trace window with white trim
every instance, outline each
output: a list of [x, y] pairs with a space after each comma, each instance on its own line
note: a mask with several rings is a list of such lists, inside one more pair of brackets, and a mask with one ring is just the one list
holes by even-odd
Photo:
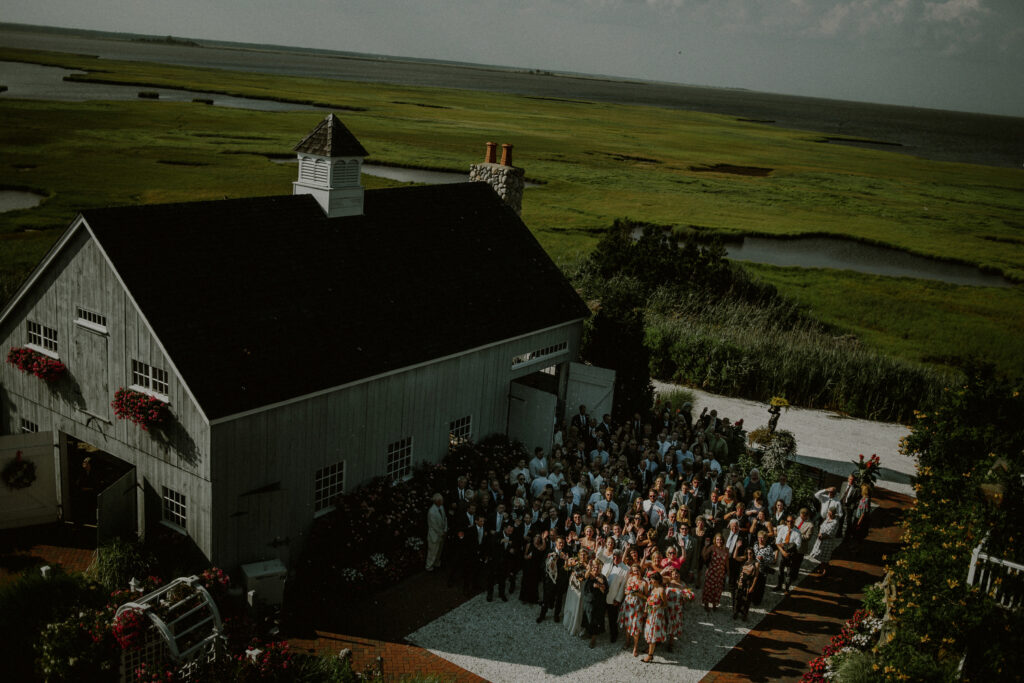
[[51, 328], [27, 319], [27, 330], [28, 344], [36, 347], [42, 350], [53, 352], [55, 355], [58, 351], [58, 334], [56, 328]]
[[81, 326], [98, 331], [103, 332], [107, 332], [107, 320], [105, 315], [77, 306], [76, 313], [75, 323]]
[[163, 521], [184, 530], [187, 528], [187, 513], [186, 496], [163, 485], [162, 490], [162, 517]]
[[565, 351], [568, 347], [567, 340], [563, 342], [522, 354], [514, 356], [511, 363], [513, 369], [520, 365]]
[[165, 370], [157, 368], [133, 359], [131, 362], [132, 382], [133, 388], [140, 389], [147, 392], [158, 394], [162, 396], [167, 396], [169, 392], [169, 375]]
[[386, 477], [393, 481], [404, 479], [411, 474], [412, 452], [412, 437], [408, 437], [388, 445], [387, 449], [386, 468]]
[[26, 433], [34, 433], [39, 431], [38, 425], [26, 419], [22, 418], [20, 420], [20, 426], [21, 432]]
[[449, 422], [449, 441], [450, 445], [460, 444], [471, 440], [471, 416], [466, 416]]
[[341, 461], [318, 470], [315, 475], [314, 512], [320, 512], [332, 508], [334, 499], [344, 491], [345, 477], [345, 461]]

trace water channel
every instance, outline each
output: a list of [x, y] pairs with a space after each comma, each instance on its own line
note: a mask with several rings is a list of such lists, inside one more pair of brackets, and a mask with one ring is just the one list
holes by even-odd
[[0, 190], [0, 212], [5, 212], [18, 210], [32, 208], [40, 204], [44, 196], [31, 192], [12, 190]]
[[85, 73], [61, 68], [24, 63], [0, 61], [0, 84], [7, 86], [8, 90], [0, 94], [0, 98], [13, 98], [52, 101], [78, 102], [108, 100], [124, 101], [138, 99], [141, 91], [158, 93], [160, 101], [190, 102], [195, 99], [212, 100], [215, 106], [266, 111], [316, 110], [321, 108], [297, 104], [248, 98], [242, 98], [202, 92], [133, 85], [122, 85], [69, 81], [63, 80], [66, 75]]

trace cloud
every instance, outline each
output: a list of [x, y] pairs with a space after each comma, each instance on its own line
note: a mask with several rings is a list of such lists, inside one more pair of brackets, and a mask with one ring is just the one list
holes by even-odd
[[965, 25], [975, 24], [990, 11], [982, 6], [982, 0], [948, 0], [944, 3], [934, 2], [925, 2], [923, 16], [925, 20], [939, 22], [955, 22]]

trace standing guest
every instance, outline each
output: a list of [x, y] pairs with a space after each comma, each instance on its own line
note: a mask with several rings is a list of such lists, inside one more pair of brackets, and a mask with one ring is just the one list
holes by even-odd
[[747, 500], [753, 500], [755, 492], [760, 492], [762, 499], [767, 491], [764, 481], [761, 479], [759, 470], [756, 468], [752, 468], [749, 473], [748, 477], [744, 480], [743, 485]]
[[646, 602], [646, 619], [644, 629], [644, 638], [648, 645], [648, 654], [642, 661], [649, 663], [653, 660], [653, 655], [657, 644], [666, 641], [668, 636], [667, 603], [663, 579], [660, 574], [653, 574], [650, 578], [650, 593]]
[[626, 584], [629, 575], [629, 571], [622, 561], [622, 553], [621, 549], [615, 549], [612, 554], [612, 559], [604, 565], [602, 572], [606, 578], [608, 587], [606, 597], [606, 613], [608, 618], [610, 642], [614, 643], [617, 639], [619, 628], [619, 607], [624, 599]]
[[565, 549], [565, 539], [558, 536], [555, 540], [555, 549], [545, 558], [544, 571], [545, 569], [543, 600], [541, 612], [536, 621], [540, 624], [544, 619], [548, 610], [553, 610], [555, 622], [561, 621], [563, 605], [569, 581], [569, 570], [566, 566], [569, 557]]
[[499, 596], [503, 601], [507, 602], [506, 583], [511, 580], [510, 590], [514, 591], [514, 575], [513, 570], [515, 561], [521, 551], [515, 541], [513, 525], [509, 522], [500, 533], [493, 535], [490, 550], [488, 579], [486, 600], [489, 602], [493, 600], [493, 585], [498, 584]]
[[763, 512], [767, 518], [770, 513], [769, 507], [767, 505], [763, 494], [761, 490], [755, 490], [752, 495], [749, 504], [746, 509], [746, 515], [752, 519], [755, 519], [759, 513]]
[[867, 485], [861, 485], [861, 496], [853, 513], [853, 526], [852, 537], [854, 542], [852, 549], [856, 550], [865, 539], [870, 527], [871, 499], [871, 488]]
[[767, 577], [775, 560], [777, 550], [774, 544], [769, 541], [773, 536], [762, 530], [757, 533], [757, 540], [753, 549], [758, 565], [758, 572], [753, 591], [751, 595], [751, 600], [754, 605], [760, 605], [763, 598]]
[[[457, 484], [453, 494], [453, 498], [462, 511], [472, 497], [473, 489], [468, 485], [468, 481], [466, 475], [460, 475], [457, 480]], [[524, 464], [526, 461], [519, 461]]]
[[776, 592], [783, 590], [783, 583], [787, 592], [791, 589], [792, 584], [798, 576], [800, 565], [795, 561], [803, 557], [799, 554], [802, 537], [794, 524], [794, 518], [791, 514], [786, 517], [784, 524], [779, 527], [776, 536], [776, 545], [780, 555], [778, 581], [775, 587]]
[[837, 496], [837, 489], [833, 486], [819, 491], [815, 494], [815, 498], [819, 501], [820, 507], [819, 515], [821, 519], [827, 518], [829, 509], [835, 509], [837, 518], [843, 515], [842, 505]]
[[681, 637], [683, 628], [682, 612], [684, 599], [692, 598], [692, 593], [686, 589], [682, 582], [679, 571], [675, 569], [669, 569], [666, 576], [665, 590], [667, 603], [666, 608], [667, 621], [666, 630], [666, 648], [669, 652], [673, 652], [673, 644], [675, 639]]
[[780, 527], [784, 525], [787, 517], [786, 504], [783, 500], [779, 500], [772, 504], [773, 509], [771, 514], [770, 521], [773, 528], [777, 530]]
[[755, 552], [753, 548], [747, 548], [745, 560], [740, 570], [736, 587], [733, 593], [733, 619], [740, 615], [743, 620], [747, 619], [751, 601], [757, 581], [759, 569], [758, 563], [755, 557]]
[[800, 546], [797, 552], [798, 557], [793, 560], [799, 568], [802, 564], [805, 554], [811, 550], [814, 537], [815, 527], [814, 523], [810, 517], [810, 510], [807, 508], [801, 508], [799, 515], [795, 521], [795, 528], [800, 532], [801, 538]]
[[441, 566], [440, 564], [445, 537], [448, 529], [447, 515], [444, 509], [443, 497], [437, 492], [432, 498], [433, 504], [427, 514], [427, 525], [428, 529], [427, 542], [426, 571], [431, 571]]
[[792, 504], [793, 489], [787, 484], [787, 476], [784, 471], [779, 477], [779, 480], [773, 483], [768, 493], [768, 504], [774, 508], [776, 501], [782, 500], [787, 508]]
[[524, 481], [528, 478], [532, 479], [525, 458], [522, 458], [517, 461], [517, 466], [510, 471], [508, 478], [508, 483], [512, 486], [517, 486], [520, 482], [519, 476], [522, 476]]
[[565, 600], [564, 617], [563, 625], [572, 636], [580, 634], [582, 626], [582, 605], [583, 587], [589, 567], [589, 555], [588, 551], [581, 549], [576, 557], [566, 564], [570, 571], [569, 585]]
[[598, 547], [598, 542], [594, 527], [589, 525], [584, 528], [583, 536], [580, 540], [580, 546], [592, 554], [596, 554]]
[[840, 518], [842, 529], [841, 535], [845, 538], [849, 538], [852, 534], [853, 526], [853, 514], [856, 508], [860, 498], [860, 486], [856, 483], [857, 471], [849, 473], [848, 479], [842, 485], [838, 493], [838, 497], [843, 508], [843, 514]]
[[626, 648], [632, 639], [634, 657], [638, 655], [639, 639], [644, 627], [645, 613], [644, 607], [646, 602], [646, 584], [642, 578], [639, 564], [631, 565], [625, 588], [625, 597], [619, 615], [619, 624], [626, 634]]
[[587, 410], [585, 405], [580, 405], [578, 414], [573, 417], [571, 421], [571, 426], [577, 427], [578, 433], [582, 436], [589, 431], [589, 418], [587, 414]]
[[616, 540], [610, 536], [604, 540], [603, 544], [597, 549], [596, 556], [598, 559], [604, 563], [608, 563], [612, 561], [613, 554], [616, 549]]
[[648, 497], [643, 504], [643, 511], [649, 517], [651, 527], [656, 527], [667, 515], [665, 505], [658, 499], [658, 490], [652, 486], [648, 491]]
[[590, 636], [589, 648], [595, 648], [597, 635], [603, 632], [609, 586], [607, 579], [602, 572], [603, 565], [600, 561], [595, 559], [591, 563], [584, 580], [582, 606], [582, 626], [586, 634]]
[[721, 534], [716, 533], [712, 544], [704, 548], [703, 553], [707, 569], [702, 592], [702, 603], [709, 614], [712, 609], [717, 609], [721, 601], [721, 597], [726, 579], [729, 554], [725, 545], [725, 541]]
[[529, 464], [529, 469], [531, 478], [536, 479], [540, 474], [541, 469], [545, 471], [545, 478], [548, 467], [548, 463], [544, 453], [544, 449], [540, 447], [536, 447], [534, 453], [534, 455]]
[[609, 486], [604, 489], [603, 500], [597, 501], [595, 505], [595, 511], [600, 515], [605, 513], [605, 511], [611, 511], [614, 515], [613, 523], [618, 521], [619, 517], [619, 507], [614, 501], [614, 488]]
[[711, 545], [713, 533], [708, 525], [704, 517], [698, 517], [694, 531], [695, 560], [694, 579], [694, 586], [699, 588], [703, 580], [703, 574], [706, 564], [705, 557], [703, 551]]
[[735, 590], [739, 572], [745, 560], [746, 554], [747, 541], [745, 533], [739, 527], [739, 521], [736, 519], [732, 519], [729, 524], [729, 530], [726, 537], [725, 544], [729, 553], [728, 574], [728, 584], [731, 591]]
[[694, 584], [695, 580], [695, 572], [697, 565], [696, 561], [699, 555], [697, 541], [690, 533], [690, 529], [689, 525], [684, 523], [680, 527], [680, 534], [677, 540], [677, 545], [679, 549], [682, 562], [680, 569], [681, 578], [688, 583]]
[[481, 514], [477, 514], [473, 528], [465, 539], [469, 542], [465, 559], [467, 569], [465, 585], [468, 590], [475, 590], [480, 586], [488, 568], [489, 560], [488, 550], [490, 549], [490, 536], [485, 526], [485, 517]]
[[543, 570], [543, 563], [547, 548], [545, 540], [539, 534], [528, 540], [524, 549], [522, 584], [520, 592], [520, 602], [532, 605], [539, 603], [539, 586]]
[[827, 572], [832, 553], [839, 541], [839, 520], [836, 507], [829, 507], [826, 516], [820, 526], [818, 537], [809, 556], [820, 563], [815, 572], [824, 576]]

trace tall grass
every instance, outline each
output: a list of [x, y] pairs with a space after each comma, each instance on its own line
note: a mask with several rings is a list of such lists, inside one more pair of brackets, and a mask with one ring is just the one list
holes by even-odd
[[656, 377], [700, 387], [713, 392], [762, 400], [784, 395], [791, 403], [807, 407], [832, 409], [860, 417], [892, 421], [908, 420], [914, 408], [935, 395], [954, 378], [952, 374], [922, 367], [877, 353], [861, 344], [855, 337], [835, 335], [827, 326], [794, 312], [793, 305], [785, 300], [750, 302], [729, 298], [712, 299], [699, 295], [683, 296], [668, 302], [664, 291], [653, 296], [646, 317], [646, 342], [651, 352], [651, 372]]

